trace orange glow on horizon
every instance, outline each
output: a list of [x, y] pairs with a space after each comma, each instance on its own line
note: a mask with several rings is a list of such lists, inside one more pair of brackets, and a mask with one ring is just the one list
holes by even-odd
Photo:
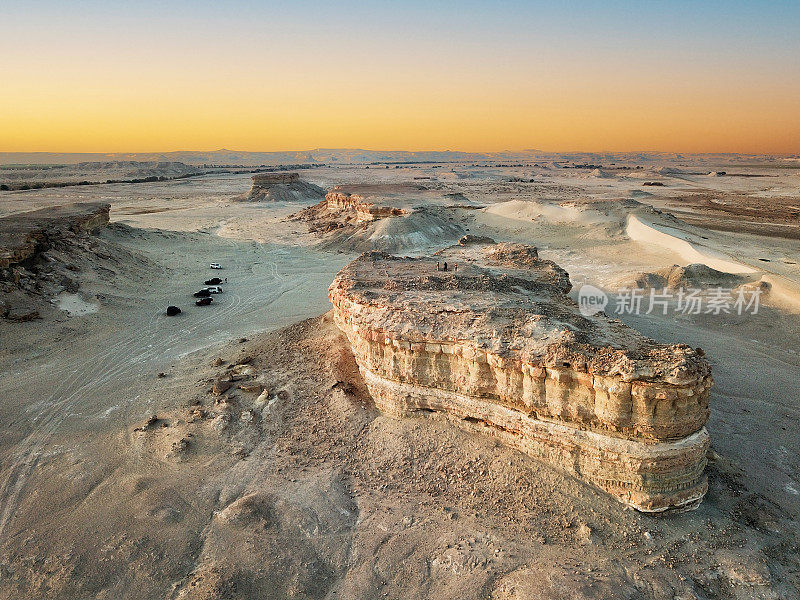
[[[680, 41], [661, 40], [662, 48], [651, 48], [643, 38], [630, 48], [612, 38], [583, 42], [584, 35], [548, 37], [544, 27], [536, 34], [481, 31], [491, 43], [469, 30], [438, 33], [436, 22], [410, 42], [382, 39], [381, 31], [339, 36], [336, 30], [292, 35], [297, 24], [263, 32], [242, 22], [220, 34], [206, 22], [185, 33], [177, 23], [133, 25], [120, 17], [105, 29], [73, 22], [73, 30], [13, 30], [0, 45], [4, 55], [0, 101], [0, 152], [156, 152], [229, 148], [253, 151], [276, 151], [321, 148], [494, 151], [534, 148], [549, 151], [640, 151], [780, 153], [800, 153], [800, 74], [796, 56], [782, 48], [780, 61], [765, 51], [734, 60], [735, 39], [729, 48], [712, 48], [704, 55]], [[163, 28], [147, 38], [147, 27]]]

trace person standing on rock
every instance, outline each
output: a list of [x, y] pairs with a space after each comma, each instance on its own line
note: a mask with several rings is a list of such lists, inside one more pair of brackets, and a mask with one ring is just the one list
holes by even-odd
[[440, 264], [438, 261], [436, 264], [436, 270], [439, 271], [440, 269]]
[[445, 271], [445, 273], [448, 269], [447, 262], [444, 262], [443, 265], [443, 271]]

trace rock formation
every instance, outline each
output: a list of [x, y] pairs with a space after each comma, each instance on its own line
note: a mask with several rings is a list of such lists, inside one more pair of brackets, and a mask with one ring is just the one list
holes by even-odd
[[309, 232], [317, 237], [321, 248], [346, 252], [362, 252], [376, 250], [391, 252], [418, 252], [427, 248], [439, 248], [444, 243], [453, 243], [466, 232], [459, 222], [453, 219], [452, 200], [444, 196], [421, 198], [426, 191], [411, 185], [350, 185], [336, 187], [327, 194], [325, 200], [290, 216], [290, 220], [301, 220], [307, 223]]
[[733, 288], [748, 282], [752, 279], [744, 275], [735, 274], [719, 271], [699, 262], [684, 266], [674, 265], [652, 272], [644, 272], [636, 274], [632, 281], [622, 281], [624, 285], [637, 288], [667, 288], [672, 290], [696, 288], [707, 289], [716, 287]]
[[42, 247], [54, 233], [69, 231], [74, 233], [91, 232], [108, 224], [109, 218], [110, 204], [99, 202], [87, 202], [49, 208], [28, 212], [13, 214], [0, 219], [0, 269], [5, 269], [14, 264], [22, 263], [34, 255], [38, 248]]
[[[347, 335], [362, 374], [379, 409], [397, 417], [433, 411], [447, 413], [460, 424], [489, 433], [527, 453], [560, 468], [600, 488], [642, 512], [696, 508], [708, 488], [704, 470], [709, 439], [704, 426], [708, 418], [708, 396], [712, 381], [709, 364], [689, 346], [658, 344], [602, 313], [586, 318], [567, 294], [571, 287], [567, 273], [551, 261], [539, 259], [535, 247], [492, 243], [472, 236], [459, 244], [426, 258], [402, 258], [379, 252], [365, 253], [340, 272], [329, 289], [337, 325]], [[437, 271], [435, 264], [447, 261], [449, 271]]]
[[[89, 234], [108, 224], [110, 204], [99, 202], [89, 202], [49, 208], [7, 216], [0, 219], [0, 316], [13, 321], [27, 321], [37, 318], [50, 307], [49, 300], [61, 292], [76, 293], [80, 285], [78, 273], [83, 269], [76, 263], [80, 256], [92, 256], [98, 240]], [[113, 272], [110, 264], [105, 264], [106, 273]], [[116, 259], [109, 253], [107, 263]]]
[[273, 202], [280, 201], [286, 202], [304, 200], [318, 200], [324, 197], [325, 191], [317, 186], [300, 180], [298, 172], [271, 172], [257, 174], [252, 177], [253, 182], [251, 190], [247, 193], [237, 198], [240, 201], [256, 202], [263, 201], [269, 201]]
[[390, 206], [382, 206], [368, 200], [358, 194], [352, 194], [335, 190], [326, 195], [326, 203], [329, 211], [339, 212], [341, 211], [355, 213], [358, 222], [364, 222], [382, 218], [407, 215], [409, 211]]
[[296, 183], [300, 181], [299, 174], [296, 172], [273, 172], [269, 173], [264, 173], [255, 175], [252, 177], [254, 184], [264, 186], [276, 184], [285, 184]]

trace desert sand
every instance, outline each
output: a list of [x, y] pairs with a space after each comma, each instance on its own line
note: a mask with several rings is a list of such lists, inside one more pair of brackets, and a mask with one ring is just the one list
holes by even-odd
[[[800, 441], [795, 426], [800, 413], [800, 249], [797, 243], [800, 178], [796, 165], [751, 159], [731, 163], [720, 157], [631, 157], [625, 165], [577, 168], [571, 157], [518, 158], [511, 167], [470, 157], [443, 163], [374, 165], [354, 162], [303, 169], [301, 180], [327, 191], [339, 189], [398, 211], [370, 220], [329, 208], [324, 200], [276, 194], [267, 201], [241, 202], [252, 186], [251, 173], [217, 173], [167, 181], [0, 191], [0, 217], [83, 202], [110, 203], [109, 225], [73, 236], [22, 265], [22, 291], [8, 270], [2, 284], [8, 314], [39, 313], [30, 320], [0, 319], [0, 598], [720, 598], [797, 598], [800, 585]], [[601, 490], [481, 432], [455, 427], [446, 415], [432, 413], [397, 419], [376, 407], [345, 334], [335, 324], [327, 289], [338, 273], [362, 252], [374, 250], [415, 257], [430, 256], [467, 234], [527, 245], [568, 272], [574, 300], [588, 284], [614, 297], [636, 287], [646, 299], [652, 282], [690, 288], [717, 282], [724, 288], [762, 291], [757, 314], [678, 312], [674, 296], [666, 308], [637, 314], [605, 312], [659, 343], [701, 348], [715, 379], [708, 398], [708, 492], [696, 510], [653, 517], [631, 509]], [[211, 306], [196, 307], [192, 294], [214, 275], [229, 280]], [[69, 282], [49, 276], [63, 268], [71, 273]], [[177, 318], [164, 315], [168, 304], [183, 309]]]

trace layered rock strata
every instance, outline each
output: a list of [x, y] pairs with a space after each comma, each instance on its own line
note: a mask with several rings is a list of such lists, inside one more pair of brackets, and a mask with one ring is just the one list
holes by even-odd
[[[704, 470], [709, 439], [705, 426], [712, 379], [708, 363], [690, 346], [659, 344], [601, 313], [590, 317], [583, 316], [567, 294], [571, 287], [567, 273], [551, 261], [539, 259], [535, 247], [490, 243], [484, 238], [472, 238], [427, 258], [401, 258], [377, 251], [362, 255], [339, 273], [329, 290], [337, 325], [346, 333], [362, 373], [378, 408], [389, 415], [406, 416], [428, 411], [446, 412], [464, 425], [490, 433], [525, 452], [562, 469], [602, 489], [642, 512], [696, 508], [708, 488]], [[446, 273], [435, 268], [446, 261], [450, 267]]]
[[280, 201], [318, 200], [324, 197], [326, 191], [315, 185], [301, 180], [298, 172], [271, 172], [258, 174], [252, 177], [253, 184], [250, 190], [236, 199], [240, 201], [257, 202], [269, 201], [273, 202]]
[[337, 212], [342, 211], [347, 211], [355, 213], [358, 221], [363, 222], [390, 217], [407, 215], [408, 211], [395, 207], [378, 205], [357, 194], [351, 194], [335, 190], [326, 194], [326, 201], [328, 210]]
[[261, 185], [286, 184], [299, 182], [300, 178], [298, 172], [274, 172], [270, 173], [255, 174], [252, 178], [254, 185]]
[[62, 291], [73, 293], [78, 290], [77, 272], [81, 269], [71, 260], [83, 251], [88, 251], [97, 238], [89, 235], [108, 224], [110, 205], [102, 202], [93, 202], [51, 207], [29, 212], [10, 215], [0, 218], [0, 317], [15, 321], [29, 321], [40, 317], [42, 312], [50, 309], [49, 299]]
[[62, 231], [70, 231], [74, 233], [93, 232], [109, 223], [110, 204], [102, 202], [87, 202], [47, 208], [23, 213], [14, 214], [0, 218], [0, 268], [7, 268], [15, 264], [22, 263], [30, 258], [42, 247], [47, 245], [50, 237], [59, 237]]

